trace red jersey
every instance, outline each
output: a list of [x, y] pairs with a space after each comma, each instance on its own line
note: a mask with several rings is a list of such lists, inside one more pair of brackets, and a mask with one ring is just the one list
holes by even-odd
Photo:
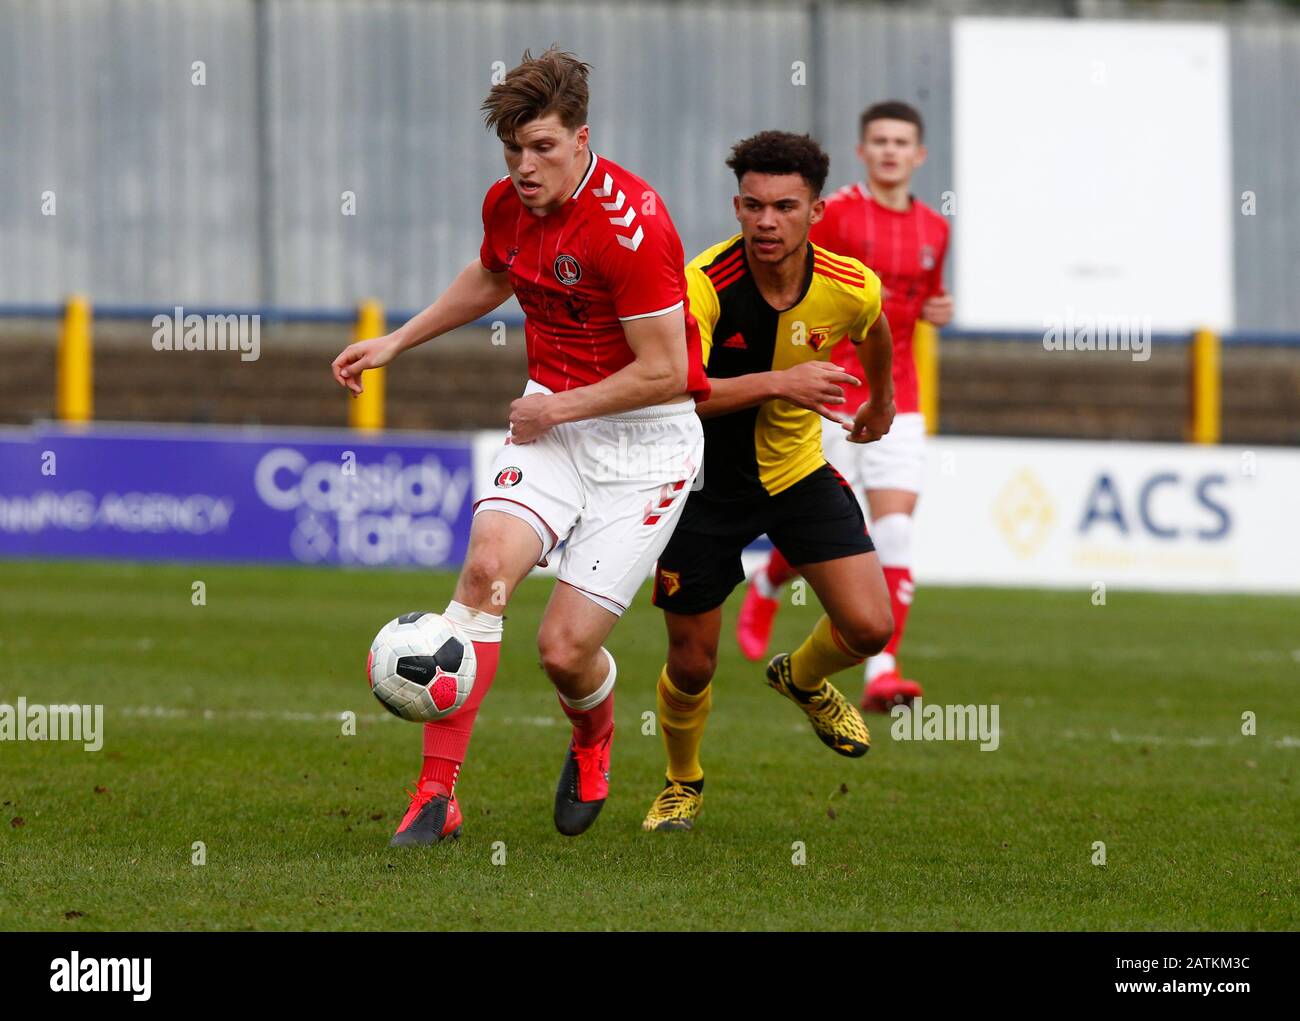
[[[950, 229], [944, 217], [913, 197], [907, 212], [892, 211], [876, 202], [863, 182], [841, 188], [826, 200], [824, 218], [812, 227], [810, 237], [817, 244], [839, 254], [860, 260], [880, 277], [883, 288], [883, 308], [893, 336], [893, 373], [896, 409], [900, 413], [919, 411], [916, 370], [911, 338], [923, 304], [930, 296], [943, 294], [942, 273]], [[831, 361], [861, 378], [861, 366], [850, 342], [837, 343]], [[860, 387], [845, 387], [846, 404], [837, 409], [852, 415], [869, 395], [865, 380]]]
[[509, 177], [502, 178], [489, 189], [483, 205], [484, 237], [480, 252], [481, 263], [492, 272], [508, 271], [513, 290], [525, 314], [525, 332], [530, 378], [557, 393], [598, 382], [634, 360], [621, 323], [684, 309], [688, 363], [687, 389], [698, 402], [708, 398], [709, 384], [703, 367], [699, 331], [687, 303], [683, 247], [662, 199], [641, 179], [593, 152], [589, 169], [573, 195], [560, 209], [542, 217], [523, 205]]

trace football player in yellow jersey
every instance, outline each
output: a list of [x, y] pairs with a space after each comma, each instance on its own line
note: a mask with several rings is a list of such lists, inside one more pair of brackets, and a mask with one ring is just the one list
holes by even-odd
[[[858, 711], [826, 678], [882, 650], [893, 630], [888, 590], [859, 506], [847, 484], [823, 456], [820, 416], [840, 421], [852, 442], [872, 442], [888, 432], [894, 415], [891, 334], [880, 308], [880, 281], [861, 262], [830, 253], [809, 242], [809, 228], [821, 217], [829, 158], [810, 137], [768, 130], [736, 144], [727, 162], [739, 181], [733, 207], [742, 233], [705, 251], [687, 265], [689, 307], [698, 322], [712, 395], [696, 409], [704, 422], [705, 446], [703, 471], [656, 569], [654, 603], [665, 611], [669, 652], [658, 682], [658, 714], [667, 752], [667, 781], [642, 824], [646, 830], [690, 829], [700, 810], [704, 775], [698, 754], [711, 701], [723, 602], [743, 577], [741, 551], [764, 532], [813, 588], [826, 611], [799, 649], [773, 657], [766, 670], [768, 684], [805, 711], [819, 739], [840, 754], [856, 758], [868, 752], [870, 736]], [[832, 409], [844, 400], [841, 385], [860, 381], [828, 361], [833, 345], [846, 334], [854, 343], [872, 396], [851, 420]]]

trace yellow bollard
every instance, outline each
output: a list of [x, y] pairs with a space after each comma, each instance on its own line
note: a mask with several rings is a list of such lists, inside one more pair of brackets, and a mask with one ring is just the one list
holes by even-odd
[[[362, 395], [349, 401], [349, 423], [352, 428], [369, 431], [383, 430], [385, 421], [385, 367], [365, 371], [361, 379], [364, 389]], [[367, 299], [360, 304], [353, 340], [363, 340], [384, 335], [387, 331], [382, 303], [374, 299]]]
[[917, 320], [913, 336], [913, 347], [917, 374], [919, 409], [923, 415], [927, 434], [934, 435], [938, 430], [939, 395], [938, 390], [939, 376], [938, 331], [932, 324], [923, 320]]
[[84, 423], [93, 419], [93, 365], [91, 307], [88, 298], [82, 295], [72, 295], [67, 299], [57, 352], [56, 413], [61, 422]]
[[1191, 442], [1201, 444], [1215, 444], [1220, 443], [1222, 428], [1221, 375], [1221, 342], [1217, 333], [1209, 329], [1201, 329], [1194, 334], [1190, 347], [1190, 382], [1191, 388], [1189, 438]]

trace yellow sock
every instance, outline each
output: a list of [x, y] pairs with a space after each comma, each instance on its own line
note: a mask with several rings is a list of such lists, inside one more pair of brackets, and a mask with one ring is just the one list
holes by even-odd
[[827, 616], [823, 614], [807, 639], [791, 656], [791, 671], [794, 685], [802, 690], [809, 691], [818, 689], [826, 678], [844, 669], [862, 662], [866, 656], [851, 649]]
[[661, 671], [657, 687], [657, 710], [668, 759], [667, 778], [681, 782], [693, 782], [703, 779], [703, 771], [699, 758], [699, 750], [711, 704], [711, 685], [698, 694], [685, 694], [670, 681], [666, 665]]

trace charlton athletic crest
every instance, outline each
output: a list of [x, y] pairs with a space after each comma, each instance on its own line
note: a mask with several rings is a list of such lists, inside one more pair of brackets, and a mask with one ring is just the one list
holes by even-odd
[[920, 249], [920, 263], [922, 270], [927, 271], [933, 270], [936, 261], [934, 248], [929, 245], [922, 245]]
[[558, 281], [567, 286], [573, 285], [579, 282], [582, 274], [581, 267], [575, 258], [566, 254], [562, 254], [556, 257], [553, 268]]
[[498, 472], [495, 478], [495, 486], [498, 488], [510, 488], [522, 481], [522, 473], [521, 469], [515, 466], [511, 466], [505, 468]]

